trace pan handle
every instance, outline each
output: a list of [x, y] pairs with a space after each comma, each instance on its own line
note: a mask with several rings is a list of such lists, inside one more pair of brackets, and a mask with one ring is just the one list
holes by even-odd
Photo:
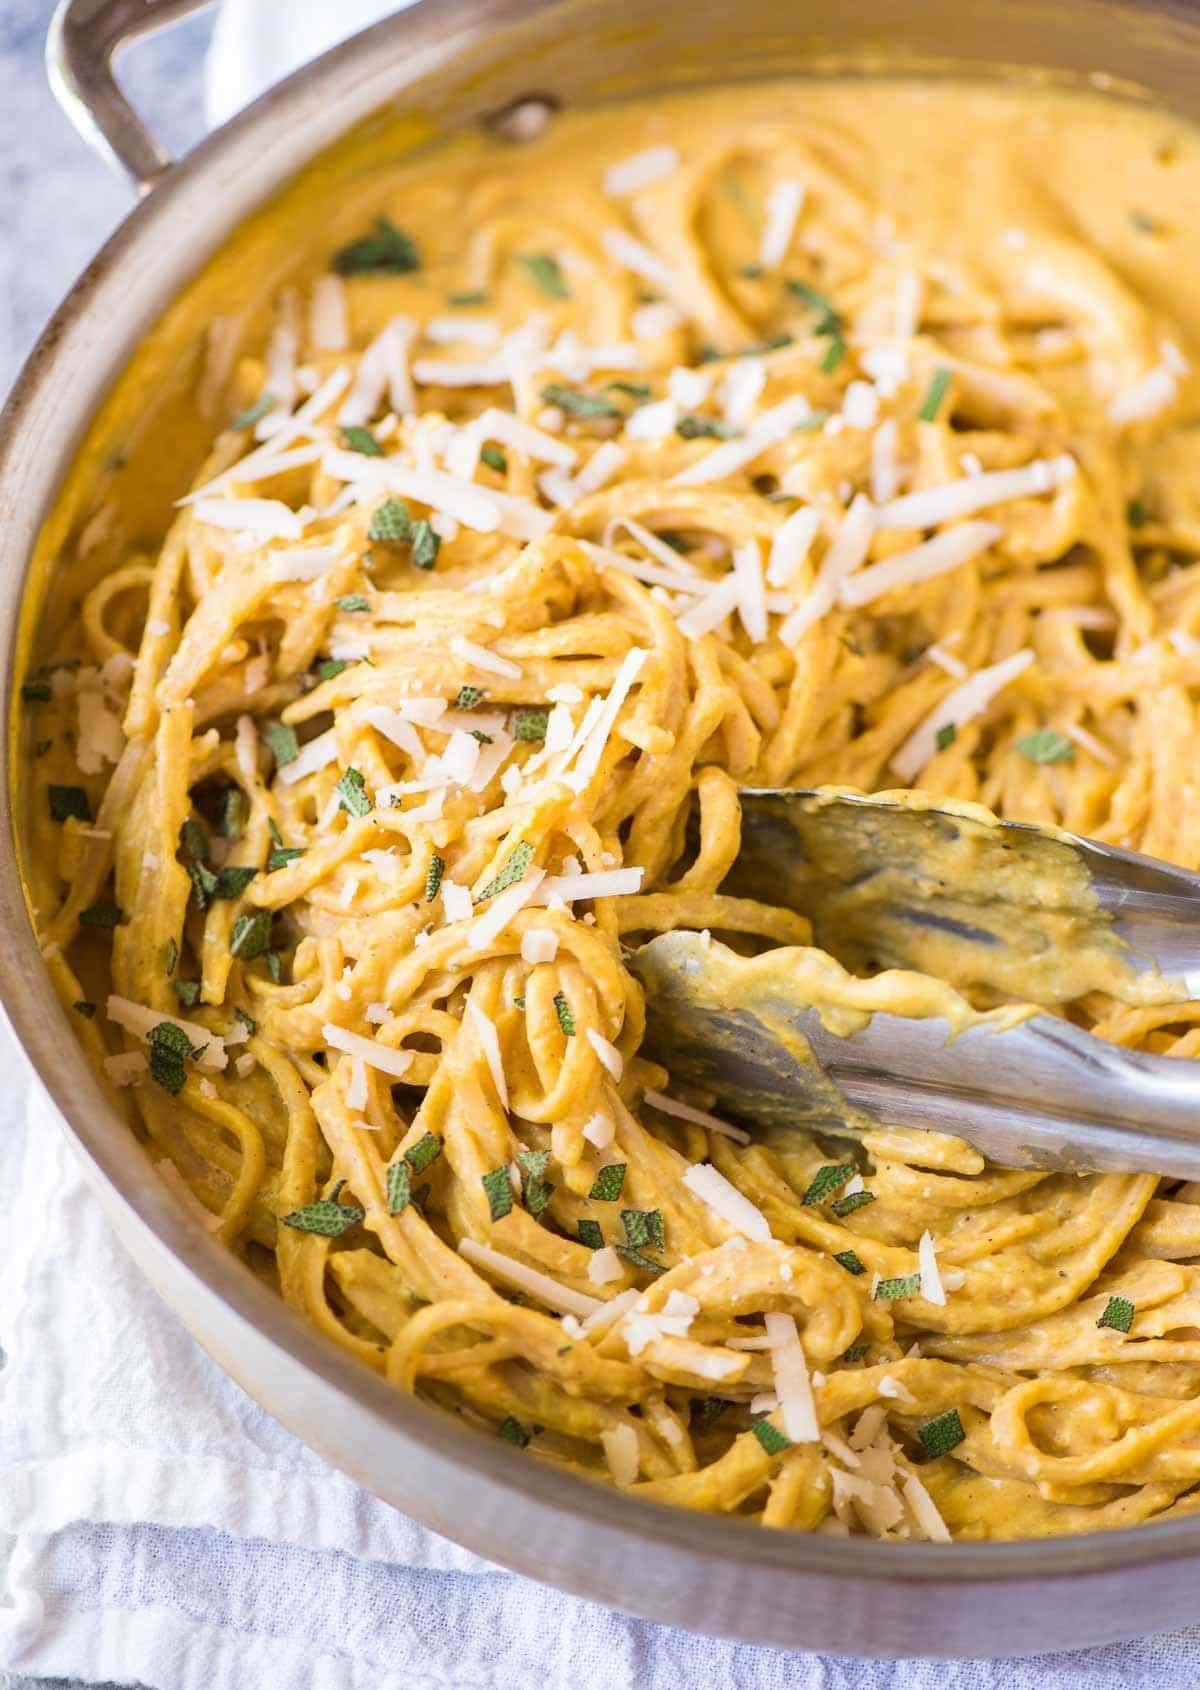
[[61, 105], [87, 143], [131, 178], [140, 196], [149, 192], [173, 161], [128, 102], [113, 73], [114, 59], [125, 46], [199, 10], [211, 0], [58, 0], [47, 37], [46, 60], [51, 86]]

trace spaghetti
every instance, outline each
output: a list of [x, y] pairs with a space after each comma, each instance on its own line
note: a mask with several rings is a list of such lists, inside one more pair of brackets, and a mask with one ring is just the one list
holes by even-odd
[[[109, 510], [76, 537], [82, 613], [26, 685], [33, 798], [32, 894], [48, 966], [94, 1060], [161, 1174], [210, 1229], [355, 1361], [545, 1459], [639, 1494], [800, 1530], [933, 1540], [1080, 1531], [1191, 1510], [1200, 1491], [1197, 1192], [1145, 1177], [1005, 1172], [945, 1135], [879, 1128], [850, 1146], [799, 1134], [754, 1144], [640, 1052], [644, 1005], [621, 948], [664, 930], [705, 929], [744, 950], [810, 941], [803, 916], [720, 889], [739, 847], [739, 785], [906, 785], [1200, 865], [1193, 755], [1200, 662], [1192, 370], [1177, 327], [1098, 234], [1095, 210], [1127, 153], [1144, 160], [1144, 223], [1120, 240], [1162, 241], [1173, 189], [1157, 120], [1063, 97], [872, 85], [870, 142], [858, 122], [864, 84], [688, 97], [650, 110], [570, 115], [530, 144], [466, 143], [398, 170], [383, 213], [352, 206], [322, 246], [319, 270], [280, 292], [261, 347], [221, 320], [197, 392], [227, 420], [167, 533], [147, 547]], [[1066, 1010], [1106, 1039], [1183, 1057], [1197, 1054], [1200, 1004], [1132, 1008], [1091, 991]], [[1104, 132], [1116, 163], [1066, 215], [1062, 172]], [[1065, 136], [1057, 179], [1034, 143]]]

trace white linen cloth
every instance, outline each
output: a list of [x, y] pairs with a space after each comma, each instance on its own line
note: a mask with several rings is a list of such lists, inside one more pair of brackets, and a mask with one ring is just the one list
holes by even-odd
[[[201, 1352], [128, 1261], [74, 1165], [45, 1096], [0, 1020], [0, 1216], [5, 1244], [0, 1260], [0, 1629], [0, 1671], [139, 1685], [152, 1690], [731, 1690], [1112, 1690], [1200, 1683], [1200, 1628], [1143, 1642], [1026, 1662], [865, 1662], [724, 1643], [630, 1619], [509, 1575], [424, 1530], [331, 1470], [262, 1412]], [[381, 0], [228, 0], [213, 47], [209, 110], [217, 120], [314, 51], [393, 7]]]

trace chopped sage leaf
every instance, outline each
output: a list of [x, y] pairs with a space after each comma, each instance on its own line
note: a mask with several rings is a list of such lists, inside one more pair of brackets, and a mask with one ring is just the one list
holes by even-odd
[[289, 725], [279, 724], [268, 728], [263, 736], [278, 765], [283, 767], [296, 759], [299, 754], [299, 744], [295, 730]]
[[531, 843], [523, 841], [516, 846], [502, 869], [483, 889], [476, 898], [477, 903], [483, 902], [522, 880], [534, 857], [534, 848]]
[[894, 1300], [918, 1296], [921, 1288], [920, 1273], [910, 1275], [881, 1279], [876, 1287], [874, 1295], [877, 1300]]
[[847, 345], [839, 336], [835, 335], [829, 338], [828, 345], [820, 365], [821, 374], [833, 375], [839, 367], [847, 354]]
[[1072, 742], [1056, 730], [1043, 729], [1018, 738], [1015, 743], [1015, 749], [1032, 763], [1043, 765], [1074, 762], [1075, 748]]
[[235, 416], [228, 425], [232, 431], [243, 431], [252, 427], [272, 410], [276, 403], [275, 397], [268, 392], [264, 392], [253, 402]]
[[257, 1032], [257, 1021], [241, 1008], [236, 1008], [234, 1012], [235, 1018], [251, 1037], [255, 1036]]
[[367, 794], [364, 777], [357, 769], [349, 767], [335, 786], [339, 796], [340, 806], [352, 816], [360, 818], [369, 814], [372, 808], [371, 800]]
[[769, 1455], [779, 1454], [791, 1447], [791, 1440], [774, 1426], [769, 1419], [764, 1418], [754, 1421], [750, 1429], [765, 1452]]
[[403, 1212], [411, 1197], [411, 1173], [410, 1166], [406, 1160], [402, 1158], [389, 1164], [386, 1171], [386, 1196], [389, 1214], [394, 1216]]
[[619, 1214], [624, 1231], [626, 1244], [633, 1248], [649, 1247], [661, 1252], [665, 1247], [665, 1223], [661, 1210], [624, 1209]]
[[342, 596], [335, 600], [336, 608], [347, 613], [361, 613], [369, 611], [370, 607], [369, 602], [363, 594], [350, 594]]
[[1130, 526], [1136, 529], [1142, 528], [1152, 520], [1149, 507], [1141, 497], [1134, 497], [1129, 500], [1126, 506], [1126, 517]]
[[338, 1200], [343, 1181], [327, 1199], [312, 1203], [283, 1217], [283, 1224], [295, 1229], [327, 1237], [337, 1237], [365, 1219], [365, 1210], [357, 1205], [343, 1205]]
[[1109, 1328], [1126, 1334], [1130, 1331], [1135, 1313], [1135, 1305], [1129, 1299], [1119, 1296], [1112, 1296], [1108, 1299], [1105, 1309], [1095, 1324], [1100, 1328]]
[[423, 518], [417, 520], [412, 526], [412, 562], [415, 567], [428, 571], [435, 567], [441, 544], [441, 537], [433, 528], [429, 520]]
[[953, 723], [946, 723], [938, 729], [935, 738], [937, 750], [942, 751], [954, 744], [957, 738], [957, 726]]
[[200, 982], [177, 979], [173, 982], [173, 988], [178, 1000], [183, 1007], [193, 1008], [199, 1000], [200, 992]]
[[574, 1036], [576, 1032], [576, 1025], [574, 1015], [568, 1000], [564, 994], [560, 992], [555, 995], [554, 1004], [560, 1027], [565, 1036], [570, 1037]]
[[93, 819], [88, 795], [83, 788], [77, 786], [53, 785], [48, 786], [48, 798], [51, 817], [55, 822], [65, 822], [69, 817], [88, 823]]
[[604, 1247], [604, 1239], [600, 1224], [594, 1220], [586, 1217], [578, 1220], [578, 1236], [581, 1243], [591, 1249], [599, 1249]]
[[265, 963], [271, 980], [277, 985], [281, 983], [282, 977], [282, 960], [280, 954], [272, 950], [268, 950], [265, 954]]
[[832, 1213], [841, 1219], [876, 1200], [875, 1193], [864, 1190], [843, 1197], [832, 1202], [829, 1206]]
[[541, 397], [549, 405], [553, 405], [568, 414], [582, 419], [597, 418], [619, 418], [622, 414], [619, 408], [610, 400], [601, 396], [589, 394], [559, 383], [549, 383], [541, 388]]
[[681, 438], [689, 440], [693, 439], [712, 438], [726, 440], [737, 437], [739, 431], [732, 425], [722, 420], [690, 413], [681, 417], [677, 423], [675, 431]]
[[815, 408], [792, 428], [794, 433], [808, 433], [820, 431], [829, 419], [831, 412], [826, 408]]
[[226, 840], [235, 842], [241, 838], [245, 821], [242, 789], [235, 787], [228, 788], [223, 796], [218, 823], [219, 831]]
[[865, 1342], [858, 1342], [848, 1347], [842, 1354], [840, 1361], [850, 1363], [864, 1359], [868, 1353], [870, 1346]]
[[404, 1152], [404, 1159], [413, 1172], [418, 1174], [424, 1171], [442, 1154], [442, 1141], [437, 1135], [428, 1132]]
[[167, 942], [164, 961], [164, 971], [168, 976], [174, 973], [178, 962], [179, 950], [177, 941], [172, 937]]
[[96, 1013], [96, 1004], [87, 1000], [76, 1000], [72, 1006], [75, 1011], [88, 1020], [93, 1019]]
[[950, 385], [953, 373], [945, 366], [939, 366], [933, 374], [917, 414], [920, 421], [931, 422], [936, 420]]
[[959, 1413], [956, 1409], [950, 1409], [918, 1427], [918, 1435], [929, 1458], [935, 1459], [947, 1454], [965, 1440], [965, 1433]]
[[[243, 962], [254, 960], [267, 954], [269, 950], [272, 913], [266, 909], [241, 914], [234, 923], [230, 941], [230, 953]], [[272, 977], [278, 979], [273, 969]]]
[[420, 270], [421, 264], [419, 252], [413, 239], [385, 216], [379, 216], [373, 231], [342, 248], [333, 256], [331, 268], [341, 276], [396, 274], [407, 274]]
[[382, 447], [370, 429], [362, 425], [348, 425], [341, 428], [342, 442], [347, 449], [365, 456], [380, 458], [385, 455]]
[[501, 1440], [520, 1448], [524, 1448], [529, 1444], [531, 1435], [514, 1416], [509, 1415], [498, 1425], [498, 1435]]
[[164, 1021], [150, 1029], [147, 1035], [149, 1050], [149, 1068], [152, 1079], [163, 1089], [173, 1095], [179, 1095], [186, 1081], [185, 1059], [198, 1055], [204, 1047], [193, 1047], [186, 1033], [174, 1022]]
[[618, 1201], [622, 1193], [626, 1174], [626, 1163], [613, 1163], [599, 1169], [589, 1196], [590, 1200], [613, 1202]]
[[331, 659], [320, 660], [317, 666], [317, 672], [321, 681], [327, 681], [337, 677], [344, 671], [347, 666], [345, 660]]
[[407, 505], [401, 500], [390, 497], [377, 507], [372, 516], [367, 535], [368, 541], [380, 543], [407, 542], [411, 535], [411, 516]]
[[865, 1266], [854, 1250], [848, 1249], [834, 1254], [832, 1259], [853, 1275], [857, 1276], [865, 1274], [866, 1270]]
[[817, 313], [817, 321], [814, 326], [814, 332], [820, 336], [837, 336], [842, 326], [841, 315], [830, 299], [816, 288], [805, 282], [789, 278], [784, 282], [787, 291]]
[[511, 715], [509, 726], [515, 740], [522, 741], [540, 741], [545, 739], [548, 726], [549, 711], [545, 709], [527, 708], [515, 710]]
[[733, 1405], [727, 1400], [712, 1395], [701, 1399], [695, 1406], [695, 1413], [698, 1429], [705, 1430], [712, 1426], [721, 1415]]
[[523, 1176], [523, 1199], [526, 1208], [533, 1218], [539, 1218], [549, 1204], [555, 1188], [552, 1182], [547, 1181], [544, 1176], [550, 1161], [550, 1151], [523, 1151], [517, 1153], [517, 1161]]
[[306, 849], [301, 847], [274, 846], [270, 852], [267, 861], [267, 872], [276, 872], [306, 854]]
[[470, 711], [480, 707], [487, 695], [486, 690], [477, 686], [463, 685], [456, 698], [454, 708], [463, 711]]
[[513, 1193], [508, 1168], [503, 1165], [482, 1176], [482, 1184], [488, 1200], [491, 1221], [495, 1222], [509, 1214], [513, 1207]]
[[256, 867], [247, 865], [228, 865], [221, 868], [213, 878], [213, 883], [209, 895], [213, 900], [230, 900], [240, 896], [258, 871]]
[[443, 879], [445, 867], [444, 859], [435, 852], [431, 856], [427, 872], [425, 894], [425, 900], [430, 903], [437, 897]]
[[822, 1203], [834, 1192], [854, 1177], [858, 1170], [853, 1162], [848, 1164], [826, 1165], [819, 1168], [809, 1184], [802, 1198], [802, 1204], [813, 1205]]
[[483, 446], [480, 452], [480, 459], [489, 468], [500, 474], [506, 474], [508, 467], [508, 463], [505, 453], [496, 445], [489, 443]]
[[656, 1276], [667, 1272], [665, 1265], [655, 1261], [641, 1251], [630, 1246], [618, 1244], [614, 1247], [619, 1257], [637, 1270], [649, 1273]]
[[604, 385], [606, 390], [616, 391], [639, 402], [645, 402], [651, 398], [652, 390], [649, 385], [622, 380], [616, 379], [608, 381]]
[[570, 297], [570, 291], [557, 258], [547, 254], [519, 254], [518, 259], [541, 290], [547, 297], [565, 299]]
[[124, 920], [124, 912], [112, 902], [101, 901], [82, 911], [78, 919], [81, 926], [104, 929], [113, 929]]
[[482, 306], [488, 303], [488, 294], [482, 290], [463, 290], [450, 293], [448, 297], [448, 302], [452, 307], [459, 308]]

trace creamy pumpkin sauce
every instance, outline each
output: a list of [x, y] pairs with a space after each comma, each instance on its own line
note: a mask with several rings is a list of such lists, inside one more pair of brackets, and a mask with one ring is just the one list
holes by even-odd
[[[780, 967], [847, 1030], [875, 1009], [1006, 1027], [1040, 1004], [1118, 1043], [1194, 1058], [1200, 1009], [1130, 964], [1054, 839], [1016, 874], [979, 810], [936, 839], [923, 806], [977, 806], [1200, 866], [1194, 751], [1200, 667], [1200, 457], [1195, 424], [1200, 145], [1165, 115], [1059, 91], [850, 80], [729, 89], [560, 116], [522, 145], [483, 135], [432, 148], [419, 124], [374, 123], [310, 169], [212, 262], [150, 336], [100, 414], [35, 559], [20, 736], [29, 904], [66, 1011], [154, 1168], [196, 1217], [348, 1355], [534, 1456], [640, 1494], [788, 1528], [896, 1539], [1019, 1537], [1115, 1526], [1192, 1510], [1200, 1473], [1197, 1193], [1154, 1177], [1006, 1172], [950, 1136], [855, 1121], [852, 1140], [795, 1127], [754, 1142], [643, 1050], [645, 1003], [629, 952], [662, 933]], [[917, 789], [904, 874], [921, 876], [942, 924], [897, 916], [897, 883], [866, 823], [803, 834], [804, 867], [773, 886], [741, 864], [740, 787]]]

